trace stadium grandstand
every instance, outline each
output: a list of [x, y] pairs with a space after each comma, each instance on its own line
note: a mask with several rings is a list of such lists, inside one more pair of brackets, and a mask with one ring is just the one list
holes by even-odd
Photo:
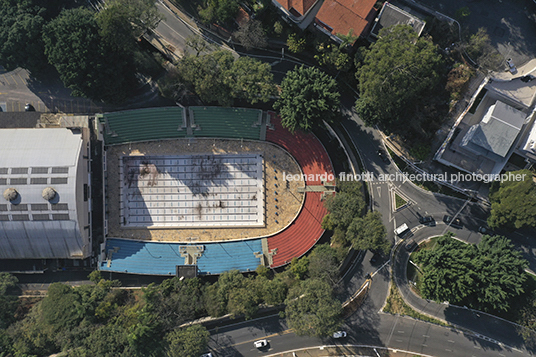
[[[313, 134], [300, 132], [292, 134], [282, 127], [280, 118], [274, 113], [254, 109], [209, 107], [172, 108], [168, 107], [99, 114], [100, 136], [105, 148], [103, 168], [105, 180], [105, 241], [102, 245], [99, 257], [99, 270], [123, 273], [159, 275], [176, 275], [178, 266], [195, 266], [198, 274], [218, 274], [233, 269], [245, 272], [254, 270], [260, 265], [279, 267], [308, 252], [323, 234], [321, 222], [326, 212], [322, 202], [324, 195], [333, 191], [333, 184], [317, 178], [333, 172], [331, 163], [323, 146]], [[285, 174], [300, 175], [301, 180], [287, 181]]]

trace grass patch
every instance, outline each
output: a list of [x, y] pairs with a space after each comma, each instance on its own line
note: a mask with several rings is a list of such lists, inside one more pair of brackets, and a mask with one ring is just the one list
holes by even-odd
[[391, 281], [391, 285], [389, 295], [385, 305], [383, 311], [387, 313], [396, 314], [407, 316], [427, 322], [449, 327], [450, 325], [443, 322], [437, 319], [429, 317], [414, 310], [410, 306], [406, 304], [401, 295], [394, 281]]
[[398, 209], [407, 204], [407, 200], [406, 200], [396, 193], [395, 194], [395, 209]]

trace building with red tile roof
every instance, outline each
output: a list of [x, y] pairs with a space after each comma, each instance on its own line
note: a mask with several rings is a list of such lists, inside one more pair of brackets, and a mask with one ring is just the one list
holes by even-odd
[[340, 41], [337, 36], [338, 34], [347, 35], [351, 32], [355, 36], [367, 36], [371, 25], [376, 17], [377, 11], [374, 7], [376, 0], [324, 0], [323, 4], [316, 16], [315, 21], [315, 26], [323, 32], [324, 32], [335, 40]]

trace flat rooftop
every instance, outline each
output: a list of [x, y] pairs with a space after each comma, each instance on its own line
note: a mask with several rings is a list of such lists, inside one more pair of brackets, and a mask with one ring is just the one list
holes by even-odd
[[261, 153], [221, 154], [206, 153], [202, 154], [170, 156], [124, 156], [120, 159], [121, 215], [123, 227], [219, 227], [264, 226], [264, 198], [263, 157]]

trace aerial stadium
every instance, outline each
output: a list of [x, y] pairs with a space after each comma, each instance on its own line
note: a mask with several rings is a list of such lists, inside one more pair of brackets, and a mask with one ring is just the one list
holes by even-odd
[[292, 259], [308, 252], [324, 233], [320, 223], [326, 212], [322, 201], [333, 189], [333, 183], [321, 179], [333, 171], [328, 154], [318, 139], [312, 134], [299, 132], [292, 134], [281, 126], [280, 119], [275, 113], [254, 109], [210, 107], [163, 107], [98, 114], [99, 135], [104, 147], [103, 161], [104, 225], [105, 240], [99, 252], [99, 270], [120, 273], [176, 276], [219, 274], [234, 269], [244, 272], [255, 270], [260, 264], [274, 269], [288, 264]]

